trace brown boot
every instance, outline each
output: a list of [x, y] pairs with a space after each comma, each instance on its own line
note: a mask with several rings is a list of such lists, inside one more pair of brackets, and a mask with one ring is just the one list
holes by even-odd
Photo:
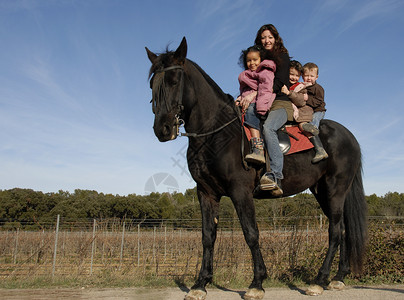
[[256, 138], [252, 137], [251, 140], [252, 149], [252, 153], [249, 154], [245, 156], [245, 160], [249, 163], [256, 164], [263, 164], [265, 163], [264, 146], [263, 139], [259, 138]]
[[316, 135], [309, 138], [315, 148], [315, 155], [312, 160], [312, 163], [317, 163], [322, 160], [328, 158], [328, 154], [327, 153], [323, 147], [322, 143], [318, 135]]

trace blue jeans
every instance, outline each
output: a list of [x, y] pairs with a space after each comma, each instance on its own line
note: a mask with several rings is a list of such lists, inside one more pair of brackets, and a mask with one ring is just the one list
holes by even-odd
[[249, 126], [258, 130], [260, 130], [260, 120], [256, 111], [256, 103], [251, 103], [248, 107], [246, 111], [244, 119], [244, 123]]
[[319, 112], [314, 112], [313, 114], [313, 118], [311, 122], [310, 123], [314, 125], [318, 128], [319, 128], [320, 121], [323, 119], [325, 115], [325, 111], [317, 111]]
[[277, 134], [277, 130], [281, 128], [287, 121], [287, 114], [286, 109], [283, 108], [272, 111], [270, 111], [267, 118], [264, 123], [263, 128], [263, 135], [267, 149], [269, 154], [270, 160], [271, 173], [278, 179], [283, 179], [283, 174], [282, 172], [283, 168], [284, 156], [280, 149], [279, 142]]

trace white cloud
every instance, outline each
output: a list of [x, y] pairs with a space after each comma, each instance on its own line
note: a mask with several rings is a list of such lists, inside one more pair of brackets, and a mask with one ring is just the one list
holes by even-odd
[[386, 18], [386, 16], [397, 11], [400, 6], [403, 6], [403, 2], [400, 0], [373, 0], [358, 4], [356, 9], [349, 10], [350, 5], [346, 8], [350, 15], [350, 16], [343, 21], [341, 25], [340, 34], [346, 31], [357, 24], [367, 19], [371, 18], [375, 18], [382, 17]]

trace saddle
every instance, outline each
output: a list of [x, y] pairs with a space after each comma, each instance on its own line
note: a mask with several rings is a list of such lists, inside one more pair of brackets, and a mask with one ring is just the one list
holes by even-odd
[[[291, 123], [293, 124], [284, 125], [277, 131], [280, 149], [284, 155], [288, 155], [310, 149], [314, 147], [308, 138], [300, 129], [297, 123]], [[282, 194], [278, 194], [278, 190], [261, 190], [259, 185], [255, 187], [253, 192], [253, 196], [260, 199], [267, 198], [277, 198], [282, 196]], [[250, 130], [243, 124], [245, 134], [250, 142], [251, 138]], [[268, 161], [268, 154], [266, 154], [267, 164], [267, 168], [269, 168]], [[242, 120], [244, 123], [244, 115], [242, 115]]]
[[277, 131], [279, 141], [279, 145], [283, 154], [288, 155], [302, 151], [310, 149], [314, 147], [306, 135], [302, 132], [297, 124], [291, 125], [285, 125]]
[[[314, 147], [306, 135], [302, 132], [297, 123], [292, 123], [294, 124], [289, 124], [282, 127], [277, 131], [279, 143], [281, 150], [284, 155], [288, 155], [310, 149]], [[245, 132], [249, 140], [252, 139], [248, 129], [244, 125]]]

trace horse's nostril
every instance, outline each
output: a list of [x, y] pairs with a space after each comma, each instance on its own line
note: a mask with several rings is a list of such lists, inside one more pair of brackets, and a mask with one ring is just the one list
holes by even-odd
[[171, 126], [167, 125], [164, 125], [163, 128], [163, 134], [166, 135], [167, 135], [171, 134]]

